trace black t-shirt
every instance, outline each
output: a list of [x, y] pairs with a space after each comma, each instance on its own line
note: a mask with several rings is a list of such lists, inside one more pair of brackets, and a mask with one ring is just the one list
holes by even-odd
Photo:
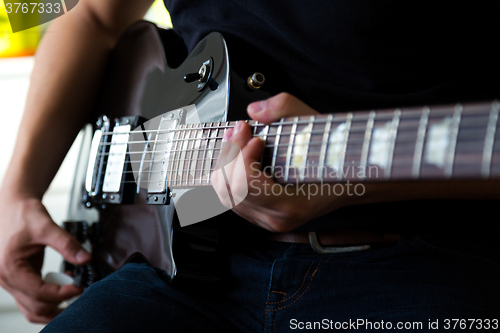
[[[283, 76], [283, 90], [292, 93], [312, 107], [323, 113], [451, 102], [497, 98], [500, 94], [500, 64], [496, 49], [499, 31], [496, 17], [500, 8], [500, 1], [465, 2], [415, 1], [385, 0], [381, 1], [335, 0], [311, 1], [287, 0], [163, 0], [172, 17], [174, 29], [183, 39], [189, 51], [206, 35], [214, 31], [221, 32], [226, 38], [232, 63], [236, 68], [244, 63], [259, 61], [253, 54], [257, 49], [275, 62]], [[391, 229], [428, 220], [433, 224], [438, 219], [466, 225], [473, 221], [486, 219], [493, 202], [427, 201], [380, 204], [345, 208], [307, 224], [303, 229], [384, 225]], [[435, 208], [434, 218], [425, 218]]]

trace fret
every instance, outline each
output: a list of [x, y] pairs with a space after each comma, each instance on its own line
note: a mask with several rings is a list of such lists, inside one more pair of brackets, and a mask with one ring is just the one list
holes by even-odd
[[[221, 122], [219, 127], [217, 130], [214, 140], [213, 157], [211, 169], [212, 171], [214, 170], [218, 160], [220, 158], [220, 154], [222, 149], [222, 139], [227, 128], [229, 124], [229, 122]], [[221, 132], [222, 130], [222, 134], [221, 136]]]
[[319, 159], [318, 172], [317, 177], [319, 180], [323, 180], [323, 170], [325, 166], [325, 161], [328, 143], [331, 128], [333, 117], [333, 115], [329, 114], [327, 120], [325, 124], [324, 132], [323, 133], [323, 137], [321, 145], [321, 149]]
[[[256, 134], [258, 125], [258, 123], [257, 121], [254, 127], [254, 137], [261, 137], [261, 138], [264, 142], [264, 147], [266, 147], [267, 138], [269, 131], [269, 125], [266, 125], [260, 133]], [[263, 165], [264, 161], [264, 155], [263, 153], [260, 161], [260, 165]]]
[[269, 133], [269, 125], [266, 125], [260, 133], [256, 134], [255, 134], [257, 127], [254, 127], [254, 136], [258, 136], [262, 137], [261, 139], [265, 142], [267, 142], [267, 137]]
[[211, 171], [210, 169], [210, 165], [209, 161], [211, 161], [211, 155], [210, 151], [211, 143], [210, 139], [214, 130], [211, 128], [216, 125], [214, 121], [207, 129], [206, 146], [206, 148], [204, 154], [204, 168], [203, 166], [205, 181], [209, 184], [210, 184], [209, 177]]
[[420, 175], [420, 171], [423, 154], [424, 143], [427, 130], [430, 108], [426, 106], [423, 108], [417, 133], [417, 137], [415, 145], [415, 149], [414, 153], [412, 171], [412, 178], [418, 179]]
[[311, 116], [309, 125], [307, 126], [306, 131], [306, 141], [305, 143], [306, 147], [302, 161], [302, 163], [300, 171], [300, 180], [303, 181], [305, 177], [305, 171], [307, 167], [307, 163], [308, 157], [311, 138], [313, 128], [316, 116]]
[[[209, 142], [208, 138], [210, 133], [210, 129], [207, 129], [212, 126], [212, 123], [208, 123], [211, 124], [207, 126], [203, 126], [202, 132], [203, 134], [202, 136], [204, 140], [205, 146], [203, 150], [203, 158], [201, 164], [200, 180], [200, 184], [204, 183], [203, 182], [204, 174], [207, 174], [204, 172], [204, 168], [206, 164], [207, 150], [208, 150]], [[208, 124], [204, 124], [202, 125], [206, 125]], [[206, 133], [206, 138], [205, 136]]]
[[196, 128], [197, 124], [193, 124], [191, 127], [189, 138], [190, 144], [189, 142], [188, 149], [190, 150], [190, 154], [189, 158], [187, 162], [186, 175], [186, 186], [194, 181], [194, 175], [192, 169], [196, 169], [196, 165], [193, 165], [194, 156], [197, 151], [197, 149], [195, 149], [196, 141]]
[[[374, 125], [374, 121], [376, 116], [376, 111], [371, 111], [368, 118], [367, 123], [365, 130], [365, 132], [362, 149], [361, 156], [360, 166], [360, 170], [366, 170], [368, 158], [369, 149]], [[362, 179], [366, 178], [366, 172], [363, 172], [364, 176], [363, 175]]]
[[282, 130], [283, 119], [283, 117], [280, 121], [275, 138], [273, 154], [271, 168], [271, 174], [274, 175], [274, 170], [275, 168], [277, 155], [279, 142], [280, 142], [280, 138]]
[[349, 113], [348, 113], [346, 121], [345, 134], [343, 139], [341, 152], [340, 159], [340, 163], [338, 173], [338, 179], [341, 180], [343, 179], [344, 172], [343, 170], [345, 165], [346, 159], [348, 142], [349, 138], [349, 134], [352, 123], [353, 113], [351, 112]]
[[183, 185], [187, 185], [187, 174], [189, 169], [189, 163], [190, 157], [189, 159], [190, 149], [189, 147], [191, 143], [190, 137], [191, 133], [190, 127], [191, 129], [192, 124], [186, 124], [186, 128], [184, 132], [185, 132], [182, 148], [181, 157], [181, 181], [180, 185], [182, 186], [184, 182], [185, 184]]
[[192, 139], [190, 160], [188, 162], [188, 177], [187, 181], [191, 180], [192, 185], [194, 185], [196, 176], [196, 161], [198, 157], [199, 146], [197, 138], [198, 124], [193, 124], [192, 129]]
[[[153, 167], [155, 159], [156, 148], [158, 140], [157, 139], [159, 135], [159, 131], [157, 129], [154, 138], [154, 143], [153, 148], [151, 152], [151, 157], [149, 170], [148, 175], [148, 189], [151, 185], [151, 183], [150, 182], [152, 177]], [[160, 125], [161, 127], [161, 123], [160, 121]]]
[[398, 130], [401, 114], [401, 110], [400, 109], [396, 109], [394, 113], [393, 122], [392, 120], [390, 131], [390, 137], [389, 150], [390, 148], [388, 155], [387, 167], [385, 170], [385, 178], [388, 179], [391, 177], [392, 165], [394, 157], [394, 153], [396, 141]]
[[[198, 124], [197, 128], [196, 143], [196, 147], [198, 151], [196, 154], [196, 161], [195, 166], [196, 166], [194, 175], [193, 184], [196, 183], [201, 186], [201, 172], [202, 174], [201, 168], [198, 164], [200, 161], [201, 154], [203, 154], [201, 146], [202, 146], [203, 142], [203, 124]], [[199, 173], [200, 175], [197, 174]]]
[[[201, 123], [197, 125], [196, 132], [195, 148], [196, 150], [195, 156], [193, 157], [194, 163], [194, 168], [192, 169], [193, 175], [193, 184], [195, 184], [198, 180], [199, 179], [198, 174], [198, 163], [201, 152], [201, 147], [203, 136], [203, 123], [202, 125]], [[200, 180], [199, 185], [201, 185], [201, 181]]]
[[177, 141], [176, 140], [178, 136], [179, 132], [175, 131], [172, 141], [169, 159], [169, 161], [167, 175], [169, 187], [173, 185], [175, 172], [174, 168], [175, 158], [175, 153], [177, 146]]
[[169, 177], [169, 186], [173, 185], [175, 181], [175, 152], [177, 147], [177, 143], [176, 138], [177, 139], [180, 132], [176, 131], [172, 139], [171, 149], [169, 159], [169, 167], [168, 171]]
[[259, 124], [258, 120], [253, 126], [253, 136], [254, 138], [257, 134], [257, 128]]
[[460, 104], [455, 105], [455, 109], [452, 120], [450, 134], [449, 133], [450, 139], [448, 149], [446, 153], [445, 168], [445, 176], [450, 178], [452, 177], [454, 160], [455, 156], [455, 152], [458, 136], [459, 127], [461, 122], [461, 115], [464, 107]]
[[483, 152], [482, 165], [481, 170], [481, 174], [483, 178], [489, 178], [491, 170], [491, 163], [493, 151], [494, 142], [498, 120], [500, 104], [496, 99], [492, 104], [488, 122]]
[[[222, 151], [222, 143], [225, 133], [229, 127], [230, 123], [231, 122], [221, 122], [221, 127], [218, 129], [217, 134], [215, 137], [215, 144], [213, 149], [214, 153], [213, 159], [218, 160]], [[215, 163], [212, 168], [212, 172], [215, 168], [215, 164], [216, 166], [217, 162], [216, 160]], [[234, 124], [233, 127], [234, 129]]]
[[211, 173], [213, 169], [213, 164], [212, 166], [213, 161], [214, 151], [215, 146], [218, 135], [219, 129], [221, 125], [221, 122], [217, 122], [216, 128], [213, 131], [210, 139], [208, 140], [212, 140], [209, 144], [209, 149], [211, 149], [211, 153], [209, 150], [210, 161], [209, 159], [208, 172], [208, 177], [207, 182], [210, 183], [211, 181]]
[[149, 152], [148, 150], [149, 146], [149, 141], [150, 143], [152, 133], [148, 133], [148, 135], [146, 138], [146, 142], [144, 143], [144, 147], [142, 156], [140, 161], [139, 168], [137, 174], [137, 181], [136, 181], [138, 185], [136, 189], [136, 193], [139, 194], [141, 189], [142, 177], [143, 170], [145, 159]]
[[188, 130], [187, 132], [186, 127], [187, 125], [184, 125], [184, 127], [180, 134], [179, 148], [177, 166], [177, 173], [179, 177], [177, 181], [178, 186], [182, 186], [183, 178], [184, 165], [183, 161], [185, 161], [186, 148], [185, 146], [187, 142], [186, 139], [187, 134], [188, 136]]
[[185, 128], [181, 154], [181, 167], [179, 171], [181, 176], [180, 183], [181, 187], [185, 181], [186, 184], [183, 185], [187, 185], [187, 177], [184, 176], [187, 172], [186, 164], [189, 160], [190, 159], [186, 157], [189, 153], [189, 149], [190, 137], [191, 132], [190, 129], [191, 124], [187, 124]]
[[287, 153], [286, 163], [285, 172], [285, 181], [288, 181], [289, 177], [289, 171], [292, 157], [293, 147], [295, 137], [297, 128], [297, 122], [299, 119], [299, 117], [295, 117], [295, 120], [292, 126]]
[[[172, 185], [177, 185], [178, 180], [179, 160], [180, 153], [182, 144], [182, 137], [183, 131], [176, 131], [174, 138], [176, 141], [173, 142], [172, 147], [175, 145], [175, 148], [173, 152], [174, 153], [172, 157]], [[183, 126], [179, 126], [180, 129]]]

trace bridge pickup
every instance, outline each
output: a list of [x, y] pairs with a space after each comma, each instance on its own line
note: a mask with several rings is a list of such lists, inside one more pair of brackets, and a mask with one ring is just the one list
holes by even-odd
[[[146, 189], [148, 193], [147, 202], [149, 204], [162, 205], [169, 204], [170, 200], [169, 191], [167, 181], [167, 175], [170, 155], [178, 126], [184, 121], [188, 110], [194, 109], [194, 106], [188, 106], [183, 108], [167, 112], [144, 123], [141, 127], [134, 130], [131, 136], [131, 149], [137, 154], [130, 154], [134, 177], [137, 184], [142, 188]], [[139, 142], [140, 137], [147, 144], [140, 146], [134, 146], [135, 142]]]
[[124, 117], [117, 119], [112, 123], [106, 116], [102, 116], [96, 124], [100, 127], [95, 131], [90, 153], [88, 169], [87, 168], [86, 191], [82, 199], [87, 207], [99, 207], [104, 208], [106, 204], [124, 204], [133, 203], [137, 187], [133, 178], [129, 149], [129, 140], [131, 129], [137, 127], [144, 119], [137, 117]]

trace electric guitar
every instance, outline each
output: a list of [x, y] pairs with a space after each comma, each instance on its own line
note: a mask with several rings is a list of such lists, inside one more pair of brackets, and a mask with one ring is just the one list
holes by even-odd
[[[224, 38], [218, 32], [207, 35], [188, 56], [182, 41], [172, 31], [159, 29], [151, 23], [139, 22], [128, 29], [117, 45], [111, 57], [103, 84], [93, 112], [96, 117], [95, 125], [86, 125], [72, 194], [69, 218], [64, 227], [93, 252], [93, 263], [83, 266], [72, 266], [66, 262], [64, 270], [73, 270], [76, 285], [85, 287], [133, 260], [146, 260], [152, 265], [167, 271], [173, 282], [182, 281], [212, 282], [220, 279], [221, 269], [213, 258], [220, 255], [218, 218], [200, 222], [228, 210], [219, 201], [210, 183], [221, 148], [224, 132], [239, 119], [247, 119], [245, 111], [249, 102], [265, 99], [278, 92], [266, 88], [266, 73], [252, 72], [241, 75], [232, 71]], [[248, 120], [254, 134], [266, 141], [262, 165], [280, 184], [409, 180], [486, 179], [500, 176], [499, 101], [487, 101], [480, 103], [415, 107], [342, 113], [286, 118], [270, 125]]]

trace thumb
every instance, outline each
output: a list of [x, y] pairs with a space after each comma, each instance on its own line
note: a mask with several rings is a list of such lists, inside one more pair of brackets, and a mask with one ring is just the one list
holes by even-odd
[[72, 264], [79, 265], [86, 263], [91, 260], [91, 256], [82, 246], [78, 240], [62, 228], [53, 222], [47, 225], [47, 230], [44, 231], [45, 236], [42, 240], [43, 243], [53, 248], [57, 251], [62, 255], [64, 259]]
[[268, 124], [277, 121], [282, 118], [286, 117], [297, 116], [318, 115], [319, 113], [294, 96], [287, 93], [281, 93], [266, 100], [265, 100], [252, 103], [248, 106], [247, 111], [251, 118], [265, 124]]

